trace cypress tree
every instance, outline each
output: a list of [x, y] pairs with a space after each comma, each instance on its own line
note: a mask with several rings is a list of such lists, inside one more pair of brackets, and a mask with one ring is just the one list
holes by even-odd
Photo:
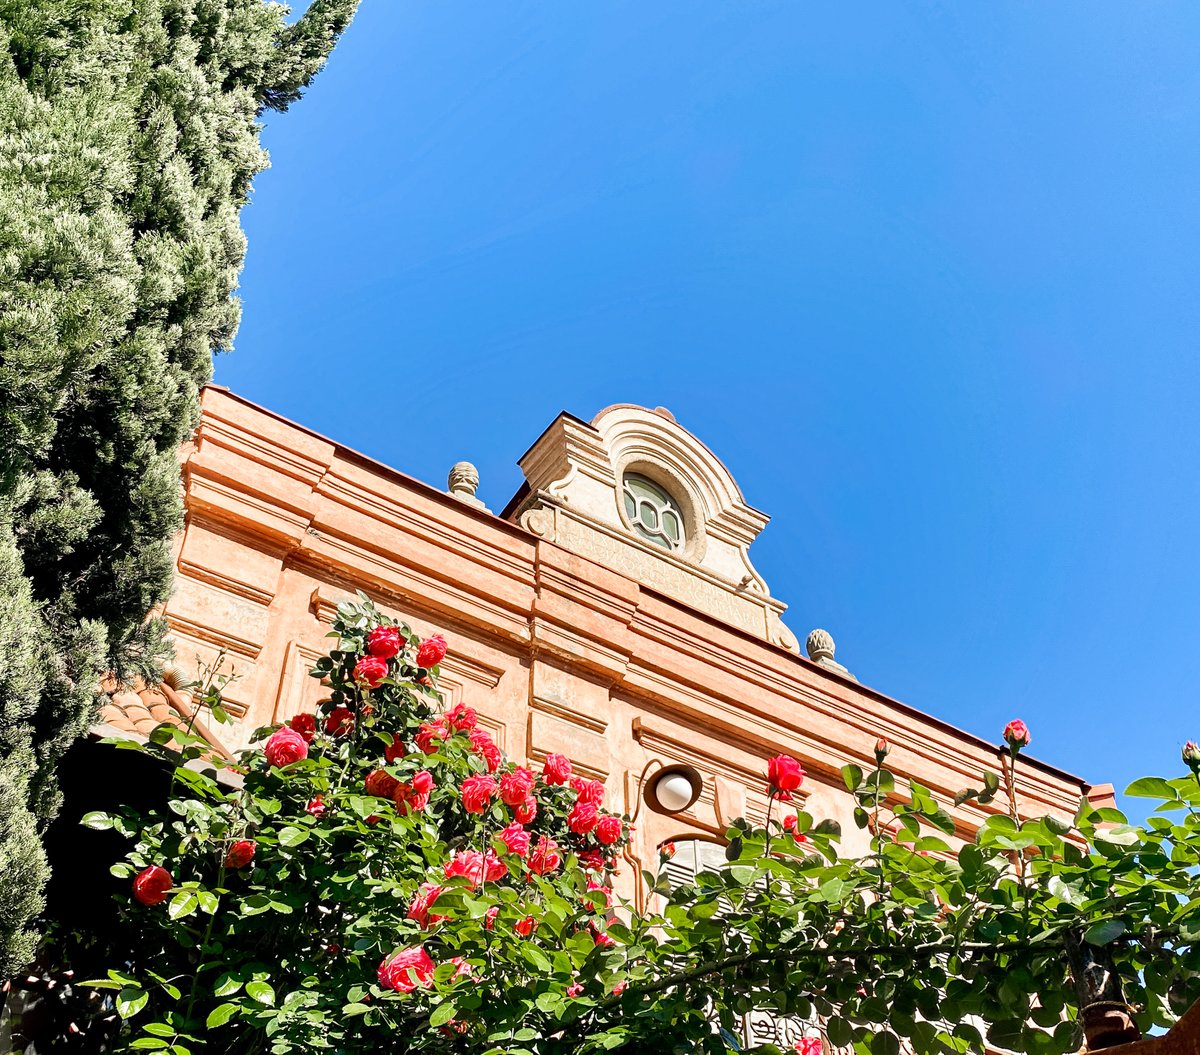
[[171, 539], [183, 519], [177, 452], [197, 420], [199, 388], [210, 379], [213, 353], [229, 349], [240, 317], [234, 291], [246, 248], [238, 217], [254, 176], [267, 166], [258, 123], [264, 110], [285, 110], [316, 74], [354, 13], [358, 0], [317, 0], [291, 25], [282, 6], [258, 0], [0, 0], [0, 978], [29, 960], [47, 870], [39, 835], [56, 811], [55, 761], [93, 720], [100, 674], [147, 672], [165, 655], [161, 624], [147, 616], [169, 594]]

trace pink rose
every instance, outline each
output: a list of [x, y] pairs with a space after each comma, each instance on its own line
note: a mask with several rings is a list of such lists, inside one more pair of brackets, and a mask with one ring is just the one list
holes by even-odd
[[173, 878], [167, 870], [156, 864], [148, 867], [138, 874], [132, 882], [134, 898], [144, 905], [151, 906], [157, 905], [165, 901], [173, 885]]
[[499, 906], [495, 905], [488, 909], [485, 915], [485, 929], [490, 930], [494, 930], [495, 921], [500, 911]]
[[471, 750], [476, 754], [484, 758], [489, 772], [494, 773], [500, 766], [502, 758], [498, 749], [487, 732], [478, 728], [470, 731], [470, 742]]
[[423, 947], [412, 947], [399, 950], [391, 956], [384, 959], [379, 966], [377, 976], [381, 987], [404, 993], [410, 993], [419, 986], [426, 987], [431, 984], [435, 966]]
[[508, 875], [508, 868], [493, 851], [489, 850], [486, 855], [474, 850], [452, 852], [451, 858], [442, 869], [446, 878], [464, 877], [468, 879], [473, 889], [479, 882], [494, 882]]
[[420, 811], [425, 809], [428, 804], [430, 793], [434, 786], [431, 773], [426, 770], [420, 770], [407, 782], [398, 782], [393, 794], [393, 799], [398, 813], [405, 816], [411, 811]]
[[354, 724], [354, 713], [348, 708], [340, 705], [333, 708], [326, 717], [324, 727], [327, 734], [339, 736], [348, 734], [352, 731]]
[[545, 875], [556, 870], [562, 864], [558, 844], [547, 836], [542, 836], [536, 845], [530, 852], [528, 858], [528, 866], [530, 871], [539, 875]]
[[353, 677], [355, 681], [369, 689], [375, 689], [388, 674], [388, 666], [387, 661], [376, 656], [370, 655], [359, 659], [353, 670]]
[[567, 997], [574, 998], [582, 994], [584, 990], [584, 986], [580, 983], [576, 982], [568, 986], [565, 992]]
[[599, 813], [595, 805], [579, 800], [574, 806], [567, 818], [567, 824], [569, 829], [576, 834], [586, 834], [596, 828], [599, 819]]
[[524, 825], [531, 823], [537, 815], [537, 803], [536, 799], [531, 796], [514, 808], [513, 814], [515, 820]]
[[423, 883], [412, 899], [406, 918], [416, 921], [422, 929], [428, 929], [430, 926], [450, 918], [445, 916], [431, 915], [430, 910], [442, 890], [442, 886], [432, 883]]
[[243, 840], [232, 842], [225, 859], [225, 867], [232, 869], [239, 869], [251, 863], [255, 854], [256, 844], [253, 840]]
[[547, 783], [551, 785], [561, 785], [567, 783], [572, 773], [572, 767], [569, 759], [560, 754], [548, 754], [545, 760], [543, 768], [543, 775]]
[[601, 781], [582, 778], [577, 777], [571, 780], [571, 785], [577, 794], [577, 801], [598, 807], [602, 805], [605, 793], [605, 786]]
[[615, 941], [610, 935], [603, 931], [597, 930], [593, 930], [593, 937], [595, 945], [603, 947], [608, 947], [614, 945]]
[[817, 1036], [806, 1036], [796, 1041], [794, 1045], [794, 1050], [800, 1055], [822, 1055], [823, 1048], [821, 1038]]
[[529, 851], [531, 840], [531, 834], [524, 829], [520, 823], [514, 822], [505, 827], [498, 833], [498, 837], [505, 845], [509, 853], [524, 857]]
[[1004, 728], [1003, 739], [1014, 749], [1019, 749], [1028, 746], [1031, 738], [1028, 728], [1022, 720], [1017, 719], [1009, 722]]
[[441, 635], [435, 634], [421, 642], [417, 652], [417, 663], [420, 668], [430, 669], [438, 665], [444, 658], [447, 652], [447, 643]]
[[805, 777], [805, 772], [797, 760], [786, 755], [778, 755], [768, 761], [768, 783], [771, 797], [789, 801], [792, 797], [791, 793], [800, 787]]
[[366, 640], [367, 651], [372, 656], [386, 661], [398, 655], [404, 646], [399, 627], [375, 626], [368, 634]]
[[877, 739], [874, 749], [874, 752], [877, 766], [881, 766], [884, 760], [890, 752], [890, 744], [886, 738], [881, 737]]
[[481, 814], [487, 811], [498, 787], [496, 780], [489, 775], [475, 774], [464, 779], [461, 788], [461, 795], [464, 808], [471, 813]]
[[399, 783], [399, 780], [384, 770], [380, 769], [368, 774], [364, 782], [366, 794], [386, 798], [392, 798]]
[[511, 772], [501, 775], [499, 782], [499, 791], [501, 799], [508, 806], [515, 807], [525, 801], [530, 795], [535, 783], [535, 775], [525, 767], [517, 767]]
[[444, 719], [453, 730], [460, 731], [469, 731], [475, 728], [477, 723], [477, 712], [472, 708], [466, 706], [460, 702], [445, 715]]
[[292, 717], [288, 726], [302, 736], [306, 743], [311, 743], [315, 736], [316, 724], [316, 716], [311, 713], [301, 713]]
[[604, 845], [611, 845], [619, 841], [623, 833], [623, 825], [621, 819], [612, 815], [605, 815], [600, 818], [595, 827], [594, 832], [596, 839]]
[[308, 746], [303, 736], [294, 729], [285, 726], [273, 733], [266, 743], [263, 754], [271, 766], [282, 768], [306, 758], [308, 754]]

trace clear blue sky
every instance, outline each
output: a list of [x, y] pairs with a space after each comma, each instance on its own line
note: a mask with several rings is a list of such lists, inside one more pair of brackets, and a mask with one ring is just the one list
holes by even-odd
[[454, 460], [477, 462], [487, 503], [499, 509], [521, 481], [514, 461], [562, 408], [586, 419], [613, 401], [667, 406], [727, 463], [751, 503], [774, 517], [751, 553], [800, 637], [819, 624], [835, 634], [841, 659], [868, 685], [991, 739], [1013, 715], [1031, 724], [1036, 755], [1097, 782], [1176, 772], [1181, 741], [1200, 736], [1200, 528], [1197, 328], [1200, 314], [1200, 7], [1192, 3], [805, 4], [790, 2], [415, 3], [369, 0], [308, 96], [265, 130], [274, 167], [256, 181], [237, 350], [217, 364], [220, 384], [440, 487]]

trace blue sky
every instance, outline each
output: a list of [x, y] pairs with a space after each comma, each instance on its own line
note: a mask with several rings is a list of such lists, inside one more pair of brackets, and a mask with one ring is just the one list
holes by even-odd
[[990, 739], [1015, 715], [1031, 724], [1036, 755], [1097, 782], [1176, 772], [1181, 741], [1198, 735], [1200, 363], [1196, 353], [1200, 303], [1200, 7], [1186, 3], [803, 4], [788, 2], [416, 3], [368, 0], [309, 95], [265, 129], [272, 160], [243, 216], [251, 246], [241, 288], [245, 316], [234, 353], [217, 362], [218, 383], [435, 485], [463, 457], [479, 465], [485, 501], [500, 509], [521, 481], [514, 461], [562, 408], [586, 419], [614, 401], [666, 406], [726, 461], [750, 503], [774, 517], [751, 553], [800, 637], [819, 624], [834, 633], [841, 658], [866, 684]]

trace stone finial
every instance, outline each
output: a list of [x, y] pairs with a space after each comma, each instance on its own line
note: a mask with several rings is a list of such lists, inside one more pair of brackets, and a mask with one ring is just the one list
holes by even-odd
[[475, 496], [479, 483], [479, 476], [476, 467], [468, 461], [460, 461], [451, 468], [448, 478], [448, 493], [452, 496], [467, 504], [480, 509], [486, 508], [483, 502]]
[[826, 668], [837, 672], [853, 680], [857, 680], [843, 665], [835, 661], [834, 657], [836, 649], [835, 643], [831, 635], [824, 629], [818, 628], [811, 631], [807, 637], [805, 646], [809, 659], [813, 662]]
[[836, 648], [833, 638], [826, 630], [818, 628], [811, 631], [806, 640], [806, 652], [811, 660], [818, 663], [824, 660], [833, 660]]

